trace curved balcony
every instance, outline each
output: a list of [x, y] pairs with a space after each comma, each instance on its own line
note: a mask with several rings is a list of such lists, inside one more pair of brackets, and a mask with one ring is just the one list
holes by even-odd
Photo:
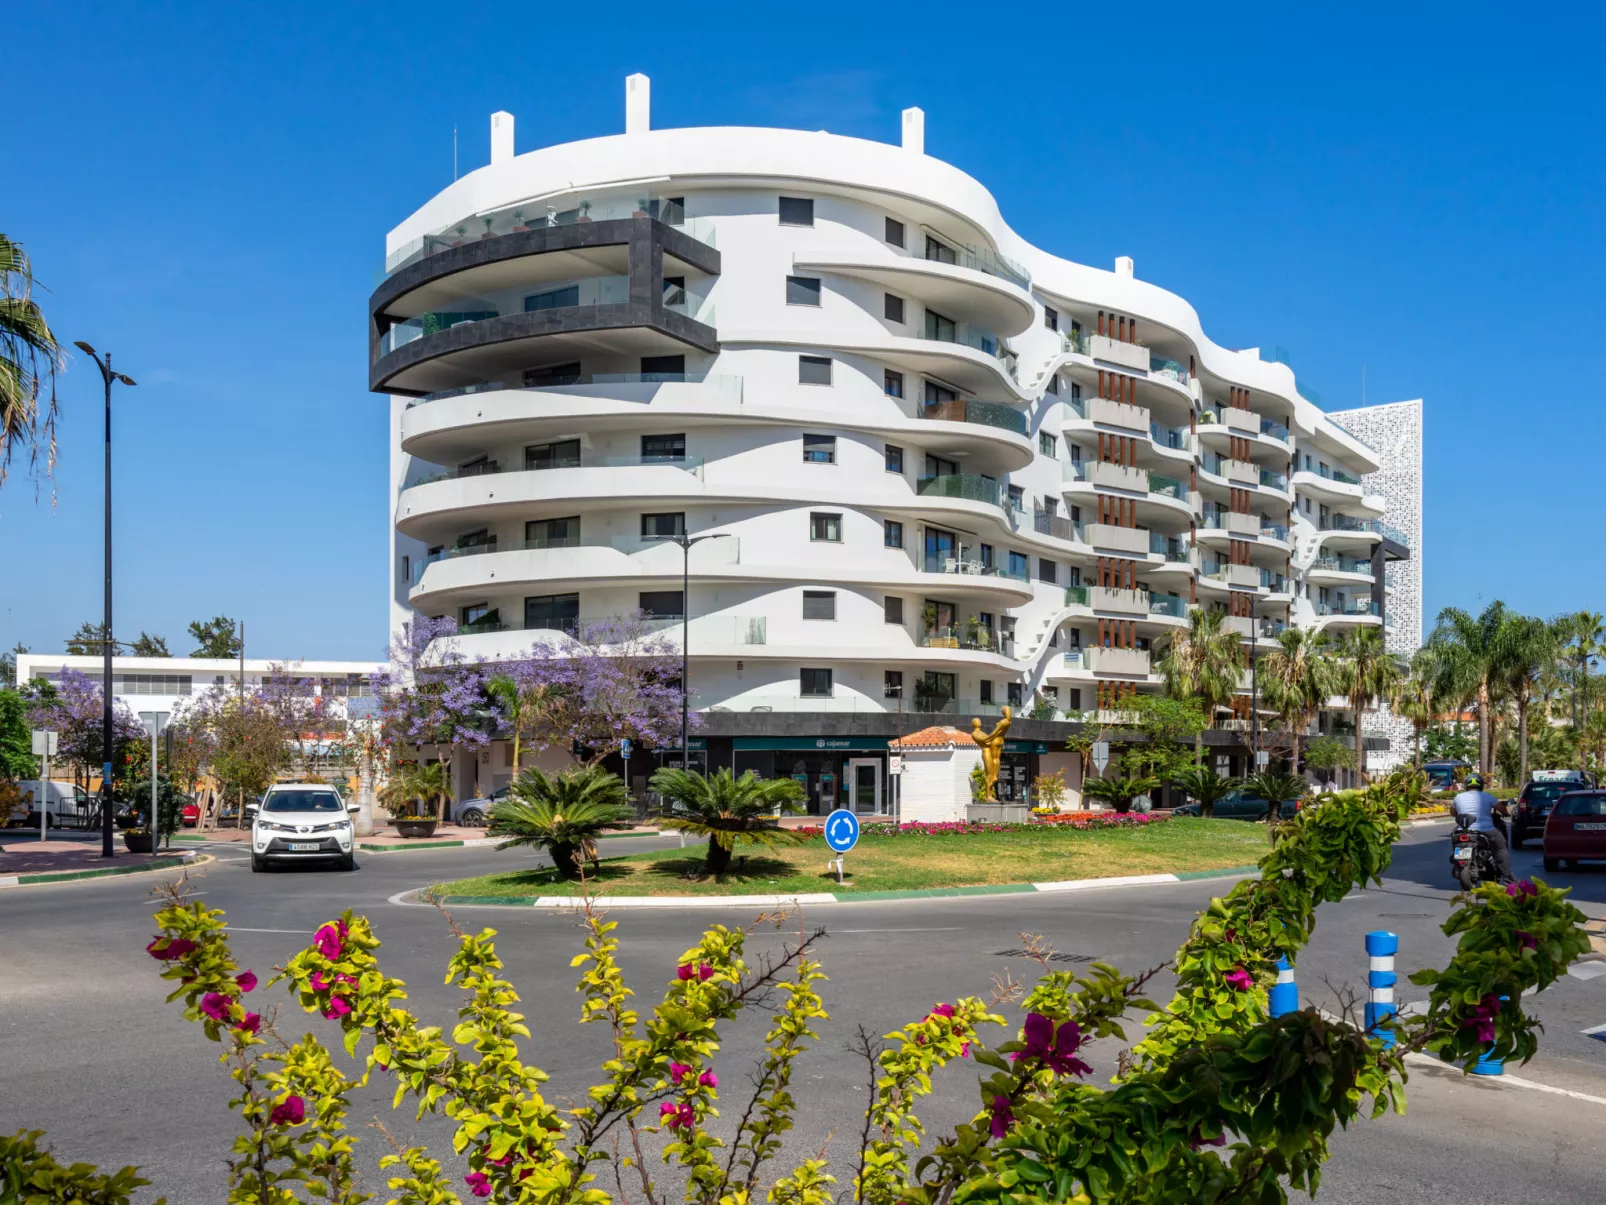
[[1359, 478], [1333, 470], [1320, 471], [1300, 469], [1291, 474], [1293, 485], [1301, 493], [1330, 504], [1359, 503], [1363, 496], [1363, 486]]
[[1035, 400], [1036, 394], [1019, 385], [1014, 357], [1002, 341], [973, 328], [957, 327], [948, 339], [946, 329], [939, 331], [937, 337], [907, 336], [865, 329], [801, 336], [796, 329], [744, 327], [726, 321], [719, 334], [721, 346], [778, 347], [816, 353], [823, 349], [857, 354], [906, 373], [933, 376], [978, 399], [1024, 406]]
[[664, 299], [663, 264], [717, 277], [720, 270], [719, 252], [682, 231], [645, 215], [526, 229], [464, 243], [415, 260], [387, 277], [370, 298], [370, 389], [419, 395], [489, 380], [519, 378], [523, 369], [603, 354], [624, 357], [671, 354], [689, 347], [712, 354], [718, 350], [711, 306]]
[[953, 317], [956, 321], [972, 323], [1005, 337], [1021, 333], [1033, 324], [1036, 309], [1026, 288], [1014, 281], [973, 266], [974, 258], [967, 255], [965, 263], [951, 263], [896, 253], [890, 248], [873, 245], [862, 248], [827, 249], [794, 256], [794, 269], [799, 272], [834, 274], [872, 282], [881, 288]]
[[1332, 514], [1322, 523], [1315, 534], [1316, 541], [1323, 547], [1341, 550], [1358, 546], [1369, 547], [1386, 538], [1382, 523], [1375, 519], [1358, 519], [1348, 515]]
[[[818, 410], [776, 401], [754, 406], [746, 399], [743, 377], [699, 374], [620, 374], [592, 374], [573, 384], [513, 387], [498, 382], [414, 400], [401, 416], [401, 450], [434, 463], [454, 463], [503, 447], [518, 447], [573, 435], [574, 430], [663, 430], [665, 422], [685, 430], [774, 425], [820, 430], [823, 417]], [[883, 404], [830, 416], [831, 430], [863, 432], [938, 453], [965, 451], [977, 465], [1005, 474], [1028, 466], [1037, 454], [1026, 433], [1025, 415], [1008, 407], [966, 399], [917, 408], [911, 419], [888, 398]]]
[[1064, 653], [1049, 663], [1045, 675], [1048, 679], [1068, 679], [1074, 682], [1103, 681], [1133, 681], [1141, 683], [1149, 683], [1159, 680], [1151, 671], [1151, 658], [1148, 650], [1104, 647], [1089, 647]]
[[1263, 454], [1268, 462], [1278, 465], [1286, 464], [1293, 457], [1292, 438], [1285, 426], [1245, 410], [1226, 408], [1226, 420], [1216, 422], [1212, 411], [1204, 411], [1199, 417], [1196, 429], [1196, 435], [1202, 446], [1220, 452], [1228, 451], [1230, 438], [1249, 439], [1252, 452]]
[[1316, 626], [1318, 630], [1340, 630], [1363, 626], [1382, 626], [1381, 606], [1377, 601], [1365, 597], [1345, 600], [1342, 604], [1318, 601], [1313, 604], [1316, 616]]
[[1330, 554], [1316, 557], [1306, 569], [1306, 576], [1309, 581], [1320, 584], [1371, 584], [1373, 580], [1373, 567], [1371, 559]]
[[1184, 481], [1144, 469], [1102, 461], [1064, 461], [1062, 465], [1062, 489], [1066, 496], [1087, 500], [1104, 491], [1134, 498], [1137, 520], [1145, 525], [1154, 520], [1191, 521], [1194, 513], [1194, 498]]

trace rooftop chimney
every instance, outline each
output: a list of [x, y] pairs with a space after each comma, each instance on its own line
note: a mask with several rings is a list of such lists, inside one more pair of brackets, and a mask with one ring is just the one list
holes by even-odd
[[917, 154], [924, 154], [925, 113], [918, 106], [902, 110], [902, 148]]
[[497, 111], [491, 115], [491, 163], [495, 164], [510, 161], [514, 156], [514, 116], [506, 111]]
[[1132, 257], [1125, 256], [1115, 258], [1115, 274], [1119, 277], [1130, 279], [1134, 278], [1134, 261]]
[[626, 134], [644, 133], [650, 131], [650, 79], [645, 74], [635, 73], [626, 78]]

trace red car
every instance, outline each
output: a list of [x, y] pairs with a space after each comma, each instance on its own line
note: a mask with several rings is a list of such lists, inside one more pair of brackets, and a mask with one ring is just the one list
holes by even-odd
[[1561, 794], [1551, 811], [1543, 834], [1543, 858], [1545, 870], [1550, 871], [1584, 860], [1606, 860], [1606, 791], [1575, 791]]
[[193, 827], [197, 825], [200, 814], [199, 805], [191, 801], [183, 806], [181, 814], [182, 824], [187, 827]]

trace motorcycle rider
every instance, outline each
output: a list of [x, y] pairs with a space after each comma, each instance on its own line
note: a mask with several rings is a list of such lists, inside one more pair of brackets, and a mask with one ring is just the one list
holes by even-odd
[[1493, 851], [1502, 882], [1513, 881], [1508, 844], [1501, 827], [1496, 823], [1496, 812], [1504, 813], [1506, 805], [1484, 790], [1484, 778], [1475, 770], [1466, 777], [1464, 790], [1457, 794], [1452, 804], [1452, 814], [1456, 817], [1470, 817], [1470, 830], [1481, 835]]

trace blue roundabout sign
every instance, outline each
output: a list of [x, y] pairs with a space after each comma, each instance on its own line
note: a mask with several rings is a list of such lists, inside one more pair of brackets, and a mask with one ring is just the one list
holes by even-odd
[[824, 824], [824, 837], [830, 849], [839, 854], [847, 853], [855, 846], [860, 834], [860, 825], [856, 815], [851, 811], [844, 809], [838, 809], [829, 814]]

